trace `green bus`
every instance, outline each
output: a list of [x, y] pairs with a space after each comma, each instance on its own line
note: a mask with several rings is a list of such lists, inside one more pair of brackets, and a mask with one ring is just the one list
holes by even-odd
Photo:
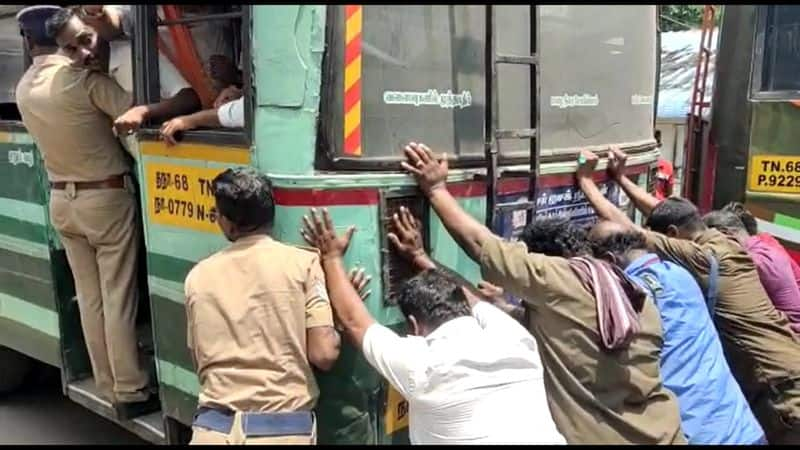
[[[186, 132], [177, 146], [167, 147], [158, 137], [158, 124], [149, 124], [127, 140], [139, 182], [144, 243], [139, 330], [141, 355], [150, 363], [161, 401], [161, 411], [119, 423], [152, 442], [180, 443], [188, 441], [199, 386], [186, 345], [183, 280], [195, 263], [227, 245], [217, 227], [209, 183], [224, 167], [253, 165], [271, 178], [277, 207], [274, 236], [281, 241], [300, 244], [300, 220], [310, 207], [328, 207], [336, 224], [359, 227], [345, 261], [363, 267], [373, 278], [368, 308], [380, 323], [402, 329], [402, 316], [391, 300], [395, 288], [411, 271], [390, 249], [386, 236], [389, 216], [400, 206], [408, 207], [423, 220], [426, 244], [434, 258], [476, 282], [480, 270], [455, 244], [400, 166], [403, 144], [418, 140], [451, 156], [450, 187], [464, 207], [511, 240], [525, 227], [530, 210], [540, 215], [565, 214], [582, 223], [595, 218], [574, 182], [575, 158], [582, 147], [604, 152], [611, 143], [629, 151], [630, 174], [644, 187], [651, 183], [658, 154], [652, 134], [657, 60], [656, 6], [642, 5], [452, 6], [394, 5], [225, 5], [205, 16], [180, 19], [185, 23], [231, 23], [236, 33], [233, 52], [242, 71], [245, 96], [245, 128], [238, 130], [198, 130]], [[0, 371], [6, 372], [19, 353], [61, 368], [65, 395], [114, 421], [112, 408], [96, 396], [83, 340], [71, 275], [61, 244], [49, 221], [47, 179], [34, 142], [11, 112], [2, 121], [0, 174], [0, 302]], [[408, 404], [377, 375], [355, 349], [345, 346], [333, 372], [317, 374], [322, 394], [317, 408], [320, 443], [386, 444], [407, 442]], [[141, 103], [159, 99], [157, 30], [177, 22], [159, 20], [157, 5], [135, 5], [136, 29], [133, 45], [135, 98]], [[598, 179], [612, 200], [625, 207], [628, 200], [598, 172]], [[14, 387], [9, 376], [4, 391]]]
[[795, 142], [800, 138], [800, 132], [795, 126], [800, 120], [800, 80], [796, 70], [800, 65], [800, 7], [793, 5], [733, 5], [725, 7], [719, 36], [710, 138], [705, 144], [704, 160], [710, 155], [716, 157], [715, 163], [702, 166], [705, 180], [710, 180], [711, 191], [706, 190], [702, 195], [712, 196], [714, 207], [720, 208], [730, 201], [744, 201], [747, 207], [757, 218], [759, 232], [768, 232], [780, 241], [795, 260], [800, 262], [800, 158]]

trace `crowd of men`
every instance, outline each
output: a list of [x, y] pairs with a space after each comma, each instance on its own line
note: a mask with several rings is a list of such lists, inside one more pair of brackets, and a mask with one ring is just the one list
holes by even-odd
[[[582, 229], [563, 217], [533, 219], [517, 242], [504, 241], [463, 210], [447, 189], [448, 161], [422, 144], [409, 143], [401, 166], [413, 177], [445, 228], [466, 254], [480, 265], [484, 280], [477, 287], [431, 258], [423, 247], [419, 221], [405, 208], [394, 215], [389, 241], [418, 273], [402, 284], [396, 301], [407, 322], [406, 336], [379, 324], [364, 305], [369, 280], [361, 269], [348, 272], [343, 260], [355, 228], [339, 235], [327, 211], [311, 210], [300, 225], [311, 250], [281, 243], [270, 237], [275, 211], [269, 179], [252, 168], [227, 169], [212, 181], [220, 228], [232, 245], [197, 263], [185, 280], [187, 340], [201, 386], [192, 443], [315, 443], [317, 417], [312, 413], [319, 395], [313, 370], [329, 371], [339, 358], [341, 333], [409, 403], [411, 443], [668, 444], [791, 444], [800, 439], [800, 269], [776, 240], [757, 231], [755, 219], [740, 203], [701, 217], [693, 203], [677, 197], [655, 198], [625, 175], [626, 154], [615, 148], [608, 152], [607, 173], [647, 218], [643, 228], [603, 196], [593, 180], [599, 159], [595, 153], [582, 151], [577, 163], [576, 180], [600, 219], [594, 226]], [[36, 6], [19, 13], [20, 26], [34, 62], [18, 85], [17, 96], [23, 121], [42, 152], [51, 185], [50, 217], [63, 242], [75, 280], [84, 332], [98, 390], [124, 417], [153, 404], [154, 395], [138, 359], [135, 334], [138, 231], [130, 163], [112, 129], [124, 134], [157, 116], [166, 141], [174, 142], [174, 133], [195, 126], [241, 124], [242, 107], [220, 108], [242, 93], [229, 76], [219, 84], [216, 110], [200, 110], [198, 93], [182, 87], [153, 105], [134, 105], [130, 94], [105, 69], [102, 43], [131, 37], [126, 8], [86, 5], [78, 10]], [[521, 307], [507, 303], [508, 294], [522, 301]]]

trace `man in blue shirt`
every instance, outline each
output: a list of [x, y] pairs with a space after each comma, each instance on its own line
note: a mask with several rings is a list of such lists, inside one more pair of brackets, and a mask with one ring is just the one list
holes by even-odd
[[611, 261], [621, 267], [630, 278], [649, 292], [660, 312], [664, 336], [661, 360], [661, 371], [665, 386], [676, 394], [679, 404], [683, 429], [689, 444], [753, 444], [762, 442], [764, 433], [751, 410], [725, 359], [720, 341], [708, 311], [703, 294], [695, 280], [687, 270], [669, 261], [662, 261], [657, 254], [647, 252], [644, 235], [613, 222], [599, 222], [591, 231], [589, 237], [595, 256]]
[[[594, 255], [607, 260], [622, 268], [630, 278], [648, 291], [656, 304], [661, 316], [664, 340], [661, 357], [661, 371], [665, 386], [678, 397], [683, 430], [690, 444], [765, 444], [764, 433], [752, 412], [724, 357], [722, 345], [708, 310], [703, 292], [687, 269], [668, 261], [662, 261], [658, 255], [648, 252], [644, 235], [635, 230], [611, 221], [601, 221], [590, 231], [589, 238]], [[594, 208], [614, 207], [601, 193], [592, 179], [597, 160], [595, 155], [586, 155], [580, 160], [577, 176], [579, 185]]]

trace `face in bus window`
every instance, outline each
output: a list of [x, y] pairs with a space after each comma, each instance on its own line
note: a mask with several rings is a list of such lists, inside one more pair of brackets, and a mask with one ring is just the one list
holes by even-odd
[[107, 72], [109, 55], [109, 47], [107, 42], [100, 38], [97, 32], [91, 27], [87, 25], [77, 16], [73, 16], [56, 37], [56, 41], [64, 54], [74, 61], [75, 64], [84, 67], [100, 70]]

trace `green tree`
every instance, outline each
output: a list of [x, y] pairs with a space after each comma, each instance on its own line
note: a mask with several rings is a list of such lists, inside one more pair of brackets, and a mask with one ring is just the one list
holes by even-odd
[[[674, 31], [682, 31], [695, 28], [700, 28], [702, 21], [703, 11], [705, 5], [660, 5], [660, 23], [661, 31], [665, 32]], [[717, 5], [715, 17], [715, 25], [718, 25], [722, 14], [722, 5]]]

